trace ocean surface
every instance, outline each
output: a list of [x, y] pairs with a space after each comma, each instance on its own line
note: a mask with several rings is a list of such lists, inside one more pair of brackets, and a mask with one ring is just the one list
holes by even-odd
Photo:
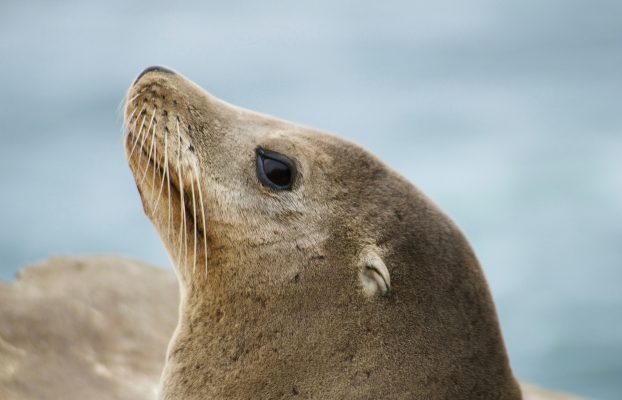
[[19, 268], [55, 255], [120, 254], [170, 268], [169, 259], [142, 208], [122, 149], [121, 102], [130, 83], [143, 68], [155, 64], [171, 66], [228, 102], [340, 134], [367, 147], [425, 191], [463, 228], [479, 256], [497, 304], [513, 368], [520, 379], [598, 399], [622, 399], [622, 1], [537, 0], [348, 1], [316, 0], [312, 2], [266, 1], [108, 2], [1, 0], [0, 9], [0, 279], [11, 280]]

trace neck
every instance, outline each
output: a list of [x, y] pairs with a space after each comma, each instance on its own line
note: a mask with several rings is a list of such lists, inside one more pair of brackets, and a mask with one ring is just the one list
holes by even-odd
[[[298, 393], [314, 398], [332, 399], [385, 397], [388, 389], [396, 398], [427, 398], [431, 399], [467, 397], [498, 399], [520, 399], [520, 394], [511, 373], [492, 304], [485, 285], [458, 285], [459, 279], [480, 282], [468, 274], [480, 274], [478, 265], [460, 269], [468, 272], [466, 276], [458, 276], [445, 287], [419, 291], [416, 297], [401, 296], [382, 302], [361, 301], [358, 291], [326, 292], [326, 275], [312, 273], [329, 267], [335, 260], [327, 257], [296, 277], [294, 271], [283, 273], [288, 278], [276, 289], [261, 285], [230, 286], [234, 277], [254, 279], [252, 275], [244, 275], [243, 270], [265, 270], [271, 266], [270, 260], [259, 257], [252, 260], [254, 268], [249, 268], [250, 259], [234, 264], [211, 265], [207, 279], [186, 287], [178, 328], [169, 348], [163, 379], [162, 399], [190, 398], [237, 399], [273, 397]], [[407, 313], [405, 306], [416, 302], [423, 310]], [[448, 290], [459, 299], [458, 304], [446, 302]], [[332, 275], [330, 279], [339, 281], [348, 277]], [[292, 260], [292, 265], [308, 260]]]

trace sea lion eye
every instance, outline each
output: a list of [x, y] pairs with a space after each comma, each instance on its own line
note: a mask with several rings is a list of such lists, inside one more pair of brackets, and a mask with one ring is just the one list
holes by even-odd
[[257, 175], [262, 184], [276, 190], [288, 190], [292, 187], [296, 174], [296, 170], [294, 162], [284, 155], [258, 147], [256, 150]]

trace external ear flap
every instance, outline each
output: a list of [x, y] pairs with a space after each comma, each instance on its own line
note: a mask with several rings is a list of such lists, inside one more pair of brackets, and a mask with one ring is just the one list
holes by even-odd
[[384, 262], [374, 247], [366, 247], [361, 254], [359, 275], [362, 285], [363, 292], [366, 296], [370, 297], [378, 295], [386, 296], [389, 295], [391, 289], [390, 276], [389, 272]]

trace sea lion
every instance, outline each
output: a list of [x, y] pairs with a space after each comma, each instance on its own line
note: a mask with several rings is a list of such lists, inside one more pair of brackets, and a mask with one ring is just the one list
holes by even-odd
[[521, 399], [521, 393], [510, 367], [492, 298], [476, 257], [459, 228], [417, 188], [358, 145], [329, 134], [230, 105], [218, 99], [178, 73], [162, 67], [146, 69], [129, 88], [125, 112], [125, 149], [147, 216], [152, 220], [172, 259], [180, 285], [180, 311], [177, 327], [168, 348], [160, 391], [161, 399], [262, 399], [285, 398], [330, 399]]

